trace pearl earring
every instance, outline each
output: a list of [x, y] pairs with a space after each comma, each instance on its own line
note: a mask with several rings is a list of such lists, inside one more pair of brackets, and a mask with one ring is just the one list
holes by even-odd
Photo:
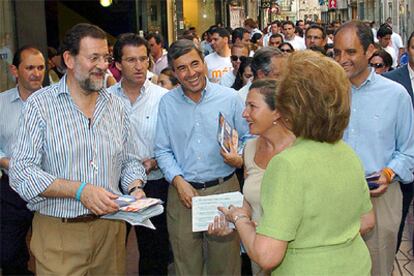
[[273, 121], [272, 123], [273, 125], [277, 125], [277, 121]]

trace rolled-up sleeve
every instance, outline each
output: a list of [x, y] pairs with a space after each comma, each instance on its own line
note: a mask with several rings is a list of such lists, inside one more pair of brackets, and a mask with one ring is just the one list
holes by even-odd
[[43, 148], [45, 124], [38, 107], [36, 106], [36, 102], [29, 99], [25, 105], [20, 121], [19, 126], [17, 140], [14, 146], [11, 160], [9, 173], [10, 177], [10, 185], [25, 201], [30, 202], [36, 199], [37, 203], [41, 199], [40, 194], [44, 192], [52, 183], [57, 178], [41, 169]]

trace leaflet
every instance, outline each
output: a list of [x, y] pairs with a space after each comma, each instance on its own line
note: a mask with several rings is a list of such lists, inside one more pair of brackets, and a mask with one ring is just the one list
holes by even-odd
[[[222, 213], [216, 208], [223, 207], [227, 208], [231, 205], [238, 207], [242, 207], [243, 203], [243, 195], [239, 192], [230, 192], [216, 195], [202, 196], [192, 197], [192, 232], [208, 231], [208, 225], [214, 221], [214, 217], [218, 216]], [[234, 228], [234, 224], [229, 223], [230, 228]]]

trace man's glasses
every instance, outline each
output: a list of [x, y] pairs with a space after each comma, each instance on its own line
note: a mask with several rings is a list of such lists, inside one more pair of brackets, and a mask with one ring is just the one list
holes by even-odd
[[235, 55], [231, 55], [230, 57], [231, 61], [236, 62], [239, 60], [242, 62], [247, 58], [244, 56], [240, 56], [240, 57]]
[[382, 68], [386, 65], [383, 63], [370, 63], [370, 66], [377, 69]]

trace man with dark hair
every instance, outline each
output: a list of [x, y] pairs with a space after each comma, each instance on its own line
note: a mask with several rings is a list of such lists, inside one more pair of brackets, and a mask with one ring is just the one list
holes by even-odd
[[211, 45], [215, 52], [210, 54], [204, 58], [208, 69], [208, 76], [209, 80], [216, 83], [220, 82], [220, 80], [225, 73], [231, 71], [233, 67], [232, 66], [230, 58], [231, 54], [231, 50], [229, 46], [230, 33], [226, 29], [222, 28], [216, 28], [212, 30]]
[[374, 69], [368, 66], [368, 62], [375, 50], [371, 29], [359, 21], [351, 21], [343, 25], [336, 31], [334, 43], [335, 60], [344, 68], [352, 85], [352, 94], [351, 117], [348, 127], [344, 135], [344, 139], [355, 151], [361, 159], [366, 175], [379, 172], [379, 179], [371, 185], [370, 193], [376, 216], [376, 225], [373, 231], [363, 236], [371, 255], [372, 263], [372, 275], [391, 275], [394, 261], [397, 242], [397, 236], [402, 214], [402, 197], [399, 183], [409, 183], [413, 181], [414, 157], [414, 116], [410, 98], [404, 87], [375, 73]]
[[29, 97], [37, 90], [41, 88], [44, 79], [46, 67], [45, 60], [40, 50], [33, 46], [24, 46], [15, 53], [11, 67], [11, 73], [17, 80], [17, 86], [0, 94], [0, 158], [1, 180], [0, 189], [1, 213], [0, 217], [1, 223], [1, 247], [0, 245], [1, 269], [3, 275], [25, 275], [34, 274], [27, 269], [29, 258], [29, 253], [26, 243], [26, 236], [32, 221], [33, 213], [27, 209], [26, 203], [11, 187], [8, 176], [13, 145], [16, 141], [16, 134], [19, 123], [19, 117], [22, 112], [24, 104]]
[[[280, 25], [281, 25], [280, 21], [276, 20], [272, 22], [271, 21], [270, 30], [266, 35], [265, 35], [263, 39], [263, 43], [264, 47], [268, 46], [272, 46], [268, 44], [271, 36], [281, 34], [279, 33], [280, 29]], [[283, 36], [282, 39], [283, 41]]]
[[393, 60], [392, 68], [396, 68], [398, 65], [398, 56], [397, 56], [395, 51], [391, 45], [390, 46], [391, 42], [392, 30], [387, 24], [383, 24], [379, 29], [377, 32], [377, 38], [379, 43], [382, 48], [390, 54]]
[[[250, 66], [254, 76], [254, 80], [262, 79], [267, 78], [271, 78], [275, 79], [279, 78], [284, 66], [286, 56], [282, 53], [280, 49], [273, 47], [265, 47], [257, 51], [253, 57], [252, 62]], [[244, 103], [245, 102], [251, 83], [248, 83], [237, 92], [242, 99]]]
[[305, 42], [306, 46], [308, 49], [312, 46], [316, 46], [318, 47], [325, 48], [325, 47], [327, 43], [327, 37], [325, 29], [322, 26], [314, 24], [315, 25], [311, 25], [307, 30], [306, 28], [305, 37]]
[[104, 86], [104, 76], [111, 58], [109, 54], [105, 32], [96, 26], [84, 23], [75, 25], [65, 34], [62, 44], [63, 56], [67, 69], [66, 75], [56, 84], [38, 91], [26, 101], [24, 113], [21, 117], [17, 141], [13, 151], [10, 167], [10, 182], [12, 187], [28, 204], [29, 209], [35, 211], [32, 227], [31, 250], [36, 260], [36, 274], [75, 275], [116, 275], [125, 273], [125, 225], [123, 221], [101, 219], [100, 215], [116, 212], [120, 208], [115, 201], [119, 195], [128, 193], [137, 198], [145, 196], [142, 190], [145, 179], [145, 171], [137, 158], [136, 146], [129, 137], [130, 129], [129, 117], [121, 100], [117, 97], [108, 93]]
[[245, 59], [249, 54], [249, 48], [243, 44], [241, 43], [236, 43], [238, 44], [233, 44], [231, 50], [231, 56], [230, 56], [233, 69], [223, 75], [220, 81], [220, 84], [227, 87], [232, 87], [236, 78], [240, 65], [243, 59]]
[[152, 69], [152, 72], [156, 74], [157, 75], [159, 75], [161, 71], [167, 67], [168, 67], [168, 63], [167, 52], [164, 48], [163, 45], [164, 42], [162, 37], [161, 34], [153, 33], [149, 33], [146, 38], [149, 44], [152, 58], [153, 58], [154, 62]]
[[249, 47], [250, 43], [250, 35], [248, 31], [244, 28], [240, 27], [234, 29], [231, 36], [232, 44], [242, 43], [248, 47]]
[[[414, 31], [410, 36], [407, 41], [407, 52], [409, 59], [408, 64], [401, 67], [395, 70], [385, 73], [383, 76], [399, 83], [405, 87], [411, 98], [412, 104], [414, 108], [414, 98], [413, 94], [414, 84]], [[398, 234], [397, 252], [398, 251], [401, 241], [406, 219], [410, 205], [414, 195], [414, 181], [408, 184], [404, 184], [400, 183], [401, 188], [403, 196], [403, 208], [402, 217]], [[414, 245], [414, 239], [413, 242]]]
[[[177, 275], [203, 275], [203, 270], [208, 275], [240, 275], [240, 257], [239, 240], [235, 232], [225, 237], [213, 237], [204, 232], [192, 232], [192, 197], [197, 196], [203, 196], [236, 191], [240, 189], [237, 179], [234, 166], [240, 167], [241, 164], [227, 159], [220, 154], [220, 146], [217, 142], [217, 132], [219, 113], [222, 113], [231, 126], [237, 130], [240, 142], [247, 134], [247, 123], [242, 119], [243, 103], [232, 89], [209, 82], [206, 76], [206, 68], [201, 51], [190, 41], [184, 39], [174, 42], [170, 47], [168, 56], [170, 66], [181, 85], [167, 93], [161, 100], [159, 108], [155, 149], [155, 155], [159, 165], [170, 185], [168, 194], [167, 221], [169, 234], [174, 256], [175, 271]], [[205, 241], [207, 245], [207, 255], [203, 255], [203, 245]]]
[[276, 47], [276, 48], [284, 42], [283, 36], [280, 34], [279, 33], [271, 35], [268, 42], [268, 46], [272, 47]]
[[295, 27], [292, 21], [286, 21], [282, 23], [282, 31], [284, 35], [284, 42], [288, 42], [292, 45], [295, 50], [302, 50], [306, 49], [305, 43], [302, 37], [297, 36], [295, 33]]
[[[155, 132], [159, 101], [164, 94], [169, 91], [153, 83], [147, 79], [147, 72], [149, 64], [149, 51], [148, 42], [143, 38], [133, 33], [127, 33], [119, 36], [114, 46], [114, 55], [116, 67], [121, 71], [122, 77], [121, 81], [109, 88], [109, 92], [118, 96], [122, 99], [127, 110], [132, 128], [131, 139], [134, 139], [139, 150], [139, 158], [146, 170], [148, 181], [144, 188], [144, 192], [148, 197], [161, 198], [166, 204], [167, 200], [168, 184], [164, 178], [162, 173], [158, 168], [154, 155], [154, 146]], [[165, 213], [151, 219], [157, 230], [148, 229], [143, 227], [135, 227], [138, 246], [140, 254], [139, 261], [139, 275], [167, 275], [168, 271], [169, 244]]]

